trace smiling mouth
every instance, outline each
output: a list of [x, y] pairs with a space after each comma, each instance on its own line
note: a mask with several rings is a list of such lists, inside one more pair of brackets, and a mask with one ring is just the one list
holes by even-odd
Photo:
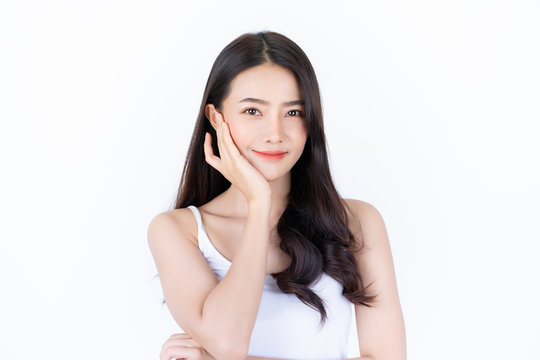
[[277, 151], [261, 152], [254, 150], [253, 150], [257, 155], [268, 160], [279, 160], [285, 156], [286, 154], [286, 152]]

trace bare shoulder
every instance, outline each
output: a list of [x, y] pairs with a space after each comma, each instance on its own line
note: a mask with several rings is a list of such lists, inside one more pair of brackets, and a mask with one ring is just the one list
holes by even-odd
[[147, 235], [148, 241], [151, 247], [160, 239], [173, 237], [190, 241], [197, 245], [197, 222], [191, 210], [187, 208], [181, 208], [159, 213], [153, 217], [148, 226]]
[[368, 248], [376, 244], [373, 242], [388, 242], [387, 235], [386, 226], [382, 216], [378, 209], [370, 203], [365, 201], [353, 199], [341, 199], [348, 210], [350, 228], [353, 234], [359, 234]]
[[362, 200], [342, 198], [342, 202], [347, 205], [350, 209], [354, 211], [357, 216], [372, 216], [377, 213], [380, 217], [379, 211], [375, 207], [375, 206], [368, 202]]

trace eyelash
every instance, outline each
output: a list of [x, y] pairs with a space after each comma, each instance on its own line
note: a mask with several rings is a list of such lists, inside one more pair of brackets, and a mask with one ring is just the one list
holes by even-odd
[[[289, 112], [287, 113], [295, 111], [299, 114], [295, 116], [302, 116], [303, 118], [304, 114], [302, 111], [294, 109], [294, 110], [287, 111]], [[250, 110], [254, 110], [258, 111], [258, 109], [254, 108], [249, 108], [245, 110], [244, 109], [244, 113]], [[253, 114], [249, 114], [248, 112], [248, 115], [255, 115]]]

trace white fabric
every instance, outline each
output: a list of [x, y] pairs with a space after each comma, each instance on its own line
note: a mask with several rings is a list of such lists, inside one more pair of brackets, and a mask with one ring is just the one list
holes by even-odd
[[[342, 295], [342, 285], [324, 272], [322, 277], [310, 286], [325, 302], [328, 317], [324, 326], [319, 327], [320, 313], [299, 300], [296, 295], [282, 293], [278, 287], [275, 279], [270, 275], [265, 276], [265, 283], [257, 318], [251, 338], [248, 355], [253, 356], [290, 359], [347, 359], [347, 344], [350, 324], [353, 308], [351, 302]], [[213, 245], [209, 239], [201, 219], [200, 211], [194, 206], [189, 206], [198, 221], [198, 237], [199, 249], [220, 281], [225, 275], [231, 264]]]

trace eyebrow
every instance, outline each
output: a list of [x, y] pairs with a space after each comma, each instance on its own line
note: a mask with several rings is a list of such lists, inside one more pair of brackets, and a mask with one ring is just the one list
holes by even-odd
[[[244, 102], [251, 102], [258, 103], [263, 105], [267, 105], [270, 103], [269, 102], [264, 100], [253, 98], [246, 98], [244, 99], [239, 101], [239, 103]], [[305, 102], [302, 100], [294, 100], [292, 101], [284, 102], [281, 104], [285, 106], [300, 105], [305, 105]]]

